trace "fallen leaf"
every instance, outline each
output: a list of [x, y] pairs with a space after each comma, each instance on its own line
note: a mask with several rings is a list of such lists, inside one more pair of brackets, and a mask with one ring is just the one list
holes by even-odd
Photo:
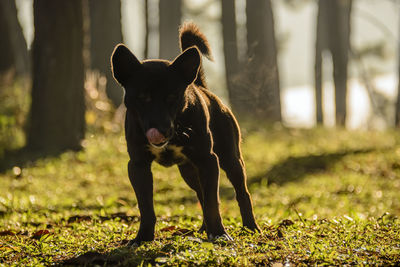
[[289, 226], [294, 224], [294, 223], [293, 221], [288, 219], [285, 219], [281, 221], [279, 225], [280, 226]]
[[159, 231], [164, 232], [171, 232], [177, 228], [176, 226], [168, 226], [163, 228]]
[[39, 239], [43, 236], [45, 235], [49, 235], [51, 233], [47, 230], [40, 230], [36, 232], [35, 232], [32, 237], [34, 239]]
[[16, 235], [13, 231], [9, 230], [4, 230], [6, 231], [0, 231], [0, 236], [15, 235]]
[[79, 222], [77, 223], [84, 221], [91, 221], [92, 219], [92, 217], [87, 215], [79, 216], [81, 215], [77, 215], [75, 216], [69, 217], [67, 221], [69, 223], [70, 223]]

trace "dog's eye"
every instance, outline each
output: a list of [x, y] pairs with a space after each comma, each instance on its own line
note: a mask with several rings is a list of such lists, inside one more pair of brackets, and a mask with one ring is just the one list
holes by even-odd
[[177, 96], [175, 95], [171, 95], [167, 96], [167, 102], [170, 102], [171, 103], [177, 100]]

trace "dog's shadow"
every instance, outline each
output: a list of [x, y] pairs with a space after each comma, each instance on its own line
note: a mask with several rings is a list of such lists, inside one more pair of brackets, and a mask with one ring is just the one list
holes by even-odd
[[248, 178], [248, 184], [260, 184], [263, 180], [267, 180], [267, 184], [273, 184], [282, 185], [286, 183], [300, 181], [310, 174], [321, 173], [328, 171], [339, 161], [344, 157], [349, 155], [366, 154], [375, 151], [376, 149], [369, 148], [367, 149], [361, 149], [349, 150], [331, 153], [327, 153], [316, 155], [308, 155], [296, 157], [289, 157], [267, 169], [266, 171], [259, 173]]
[[[109, 252], [90, 251], [75, 257], [69, 258], [55, 264], [58, 266], [133, 266], [162, 265], [166, 263], [168, 259], [165, 251], [169, 251], [175, 247], [169, 243], [165, 244], [162, 248], [156, 247], [152, 248], [147, 246], [145, 248], [141, 248], [141, 246], [132, 246], [128, 245], [128, 240], [123, 240], [116, 248]], [[173, 239], [172, 237], [167, 239]]]
[[[117, 265], [122, 266], [126, 266], [131, 265], [127, 261], [129, 260], [130, 254], [134, 253], [133, 249], [123, 246], [122, 247], [115, 249], [110, 252], [106, 253], [102, 253], [95, 251], [90, 251], [76, 257], [67, 259], [60, 262], [55, 266], [113, 266]], [[140, 261], [139, 263], [132, 265], [140, 265]]]

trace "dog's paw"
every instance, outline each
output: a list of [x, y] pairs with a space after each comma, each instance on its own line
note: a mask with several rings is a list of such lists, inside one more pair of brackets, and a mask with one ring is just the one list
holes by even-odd
[[136, 247], [139, 247], [142, 243], [142, 241], [136, 239], [136, 238], [132, 240], [131, 240], [127, 243], [127, 247], [134, 247], [132, 248]]
[[233, 241], [233, 239], [229, 234], [225, 232], [226, 233], [224, 233], [220, 235], [215, 235], [215, 236], [212, 234], [208, 234], [208, 240], [212, 242], [222, 242], [220, 241], [224, 242]]
[[262, 234], [262, 232], [261, 228], [257, 225], [256, 224], [256, 228], [252, 229], [252, 231]]
[[251, 232], [255, 232], [262, 233], [262, 232], [259, 226], [255, 223], [250, 223], [252, 224], [247, 224], [243, 226], [244, 229]]
[[206, 230], [206, 226], [204, 222], [203, 222], [201, 226], [198, 231], [198, 233], [204, 233]]
[[141, 245], [145, 242], [149, 242], [154, 240], [154, 237], [151, 237], [145, 238], [137, 236], [137, 237], [132, 240], [130, 240], [127, 244], [128, 247], [137, 247]]

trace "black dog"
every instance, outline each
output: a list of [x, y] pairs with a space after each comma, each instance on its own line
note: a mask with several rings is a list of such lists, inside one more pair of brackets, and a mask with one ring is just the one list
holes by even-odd
[[206, 87], [201, 65], [200, 52], [211, 60], [209, 43], [194, 23], [185, 23], [180, 30], [180, 44], [183, 52], [172, 62], [164, 60], [145, 60], [141, 62], [122, 43], [116, 46], [111, 59], [113, 76], [125, 89], [124, 102], [127, 108], [125, 124], [125, 131], [129, 156], [128, 171], [130, 180], [136, 194], [141, 216], [140, 229], [132, 243], [153, 240], [156, 220], [153, 204], [153, 181], [151, 166], [153, 160], [164, 166], [178, 165], [181, 175], [186, 182], [196, 193], [202, 207], [204, 219], [201, 231], [206, 231], [209, 240], [220, 236], [231, 239], [223, 226], [219, 210], [219, 165], [225, 171], [235, 190], [244, 226], [252, 230], [260, 230], [254, 219], [251, 198], [246, 185], [246, 177], [240, 149], [240, 132], [236, 119], [228, 108], [212, 93]]

